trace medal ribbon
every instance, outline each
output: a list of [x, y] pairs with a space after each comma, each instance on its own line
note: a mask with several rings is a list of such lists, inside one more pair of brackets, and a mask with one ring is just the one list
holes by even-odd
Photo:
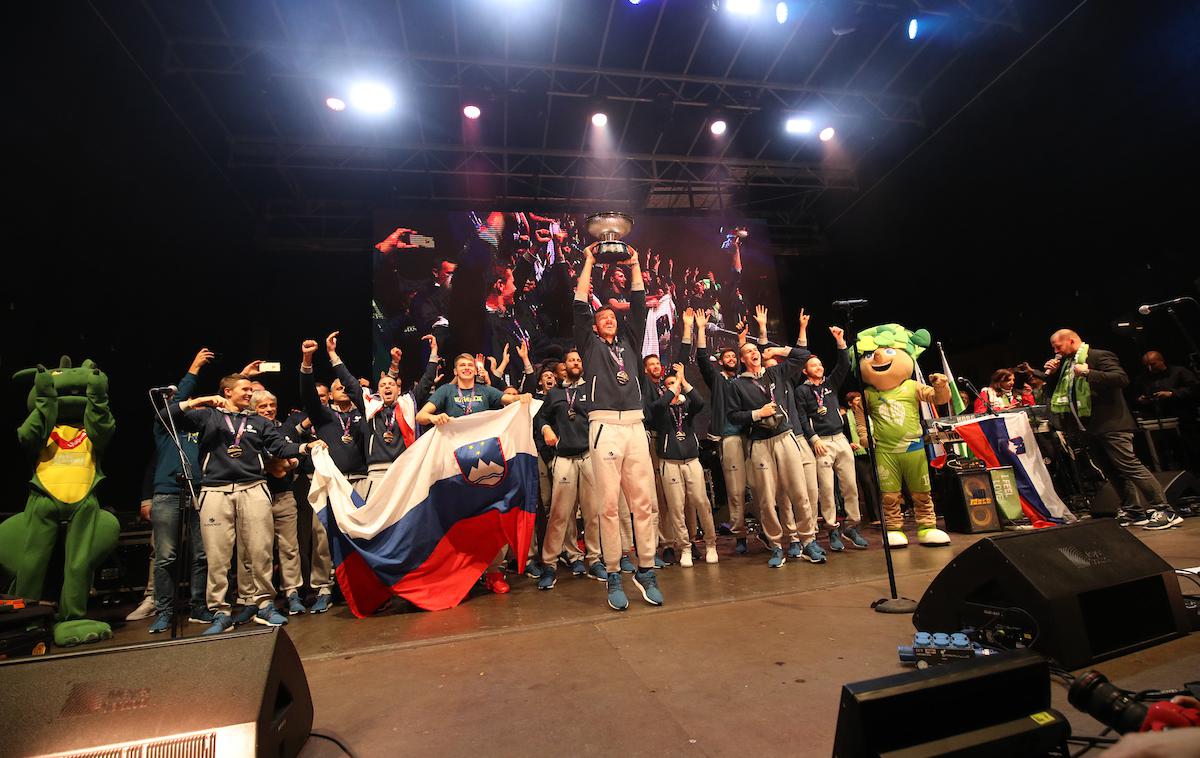
[[240, 447], [240, 443], [249, 417], [243, 416], [238, 428], [235, 433], [233, 424], [228, 414], [224, 414], [223, 417], [226, 425], [229, 431], [234, 434], [233, 447]]

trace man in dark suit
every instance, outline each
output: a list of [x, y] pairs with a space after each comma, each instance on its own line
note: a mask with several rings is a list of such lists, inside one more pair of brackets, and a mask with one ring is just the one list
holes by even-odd
[[[1165, 493], [1159, 482], [1137, 457], [1132, 444], [1135, 424], [1122, 392], [1129, 384], [1129, 378], [1113, 352], [1090, 347], [1072, 330], [1060, 329], [1050, 337], [1056, 356], [1045, 363], [1047, 383], [1051, 388], [1050, 403], [1056, 426], [1069, 434], [1082, 436], [1097, 454], [1096, 459], [1122, 487], [1124, 506], [1119, 518], [1122, 525], [1157, 530], [1178, 526], [1183, 521], [1167, 503]], [[1149, 509], [1142, 509], [1137, 502], [1136, 491], [1141, 493]]]

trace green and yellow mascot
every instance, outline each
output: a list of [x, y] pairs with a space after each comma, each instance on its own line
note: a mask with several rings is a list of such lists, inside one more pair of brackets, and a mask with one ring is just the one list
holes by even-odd
[[32, 375], [34, 384], [28, 398], [29, 415], [18, 431], [18, 441], [35, 462], [25, 510], [0, 524], [0, 566], [13, 578], [11, 593], [29, 599], [43, 599], [47, 572], [61, 529], [65, 527], [65, 558], [54, 635], [57, 646], [71, 646], [112, 637], [110, 625], [85, 618], [94, 569], [117, 545], [120, 524], [112, 514], [100, 509], [94, 490], [103, 477], [99, 463], [114, 433], [115, 423], [108, 405], [108, 378], [88, 359], [78, 368], [64, 355], [57, 369], [27, 369], [14, 374], [14, 379]]
[[[911, 331], [898, 324], [887, 324], [862, 331], [858, 335], [856, 346], [875, 445], [876, 464], [881, 488], [883, 515], [889, 546], [904, 547], [909, 543], [903, 531], [902, 490], [907, 487], [913, 501], [919, 542], [925, 546], [950, 545], [949, 535], [937, 528], [935, 509], [930, 490], [929, 465], [924, 446], [920, 410], [920, 402], [947, 403], [951, 393], [947, 377], [941, 374], [930, 374], [931, 387], [913, 380], [916, 359], [932, 341], [927, 330]], [[860, 422], [860, 436], [865, 432], [865, 422]]]

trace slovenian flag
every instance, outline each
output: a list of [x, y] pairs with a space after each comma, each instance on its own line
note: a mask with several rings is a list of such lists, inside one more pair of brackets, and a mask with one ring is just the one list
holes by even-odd
[[1045, 527], [1073, 522], [1077, 519], [1066, 507], [1054, 490], [1050, 475], [1043, 460], [1027, 416], [1020, 412], [986, 416], [956, 424], [954, 428], [963, 439], [972, 452], [990, 468], [1011, 466], [1014, 473], [1022, 509], [1035, 527]]
[[444, 610], [459, 604], [503, 546], [511, 546], [522, 572], [534, 529], [538, 482], [538, 470], [529, 404], [515, 403], [502, 410], [470, 414], [423, 435], [397, 459], [364, 503], [324, 449], [313, 454], [314, 472], [309, 500], [326, 528], [339, 584], [352, 612], [359, 617], [369, 616], [383, 606], [392, 595], [399, 596], [426, 610]]

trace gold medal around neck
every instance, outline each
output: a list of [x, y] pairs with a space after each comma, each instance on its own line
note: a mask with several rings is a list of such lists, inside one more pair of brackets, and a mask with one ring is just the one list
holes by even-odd
[[682, 441], [686, 439], [687, 435], [686, 433], [682, 431], [678, 431], [675, 436], [678, 440]]
[[351, 435], [348, 434], [341, 437], [341, 441], [346, 444], [350, 444], [354, 441]]
[[616, 378], [617, 382], [621, 385], [626, 385], [629, 381], [629, 376], [627, 372], [623, 370], [619, 370], [616, 374]]
[[232, 445], [227, 448], [228, 455], [232, 458], [239, 458], [242, 454], [242, 450], [240, 446], [236, 445]]
[[390, 444], [394, 443], [395, 437], [391, 432], [385, 432], [383, 435], [383, 439], [385, 443]]

